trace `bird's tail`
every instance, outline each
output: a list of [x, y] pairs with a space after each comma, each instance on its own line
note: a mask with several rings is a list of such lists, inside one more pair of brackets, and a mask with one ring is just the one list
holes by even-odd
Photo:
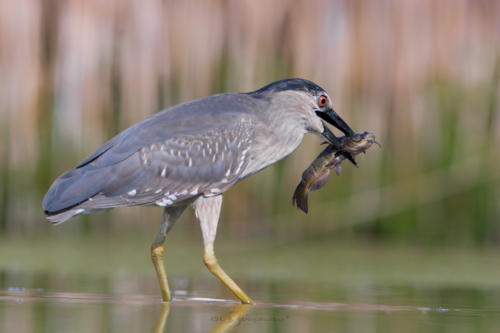
[[72, 209], [61, 212], [51, 213], [46, 212], [46, 217], [47, 221], [48, 221], [54, 225], [57, 225], [62, 223], [74, 216], [76, 212], [76, 210]]
[[92, 170], [88, 172], [83, 172], [83, 168], [76, 168], [65, 173], [55, 181], [47, 193], [42, 203], [43, 208], [46, 215], [46, 219], [53, 224], [59, 224], [82, 212], [79, 205], [99, 192], [101, 188], [102, 178], [98, 173], [99, 170]]

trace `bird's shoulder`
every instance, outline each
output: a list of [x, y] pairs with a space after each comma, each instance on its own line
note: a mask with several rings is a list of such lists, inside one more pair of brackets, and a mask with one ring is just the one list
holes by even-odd
[[225, 93], [211, 96], [170, 107], [151, 116], [123, 131], [98, 149], [88, 158], [77, 167], [82, 167], [97, 159], [100, 166], [109, 166], [122, 161], [141, 149], [155, 143], [164, 142], [170, 139], [196, 139], [214, 131], [235, 128], [242, 119], [250, 123], [258, 121], [254, 110], [264, 108], [265, 104], [262, 100], [256, 99], [246, 94]]

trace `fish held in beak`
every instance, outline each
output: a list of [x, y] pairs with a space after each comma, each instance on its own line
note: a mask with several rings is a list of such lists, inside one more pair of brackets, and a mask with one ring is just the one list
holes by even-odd
[[375, 136], [371, 133], [365, 132], [337, 138], [340, 142], [339, 148], [333, 145], [328, 145], [302, 174], [302, 178], [293, 195], [292, 204], [308, 214], [308, 192], [318, 190], [326, 184], [332, 167], [339, 176], [342, 168], [341, 163], [347, 158], [357, 167], [354, 157], [370, 148], [374, 142], [380, 146], [375, 140]]

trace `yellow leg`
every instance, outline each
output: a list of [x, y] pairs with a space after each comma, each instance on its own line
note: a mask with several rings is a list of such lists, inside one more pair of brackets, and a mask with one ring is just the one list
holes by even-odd
[[200, 221], [205, 246], [204, 257], [204, 261], [209, 270], [231, 289], [243, 304], [253, 304], [253, 302], [220, 267], [215, 256], [213, 248], [213, 243], [215, 239], [216, 232], [222, 201], [222, 195], [211, 197], [199, 197], [193, 204], [196, 211], [196, 214]]
[[156, 270], [160, 286], [163, 301], [167, 302], [171, 301], [171, 296], [169, 288], [163, 260], [163, 243], [158, 244], [156, 242], [151, 245], [151, 257]]
[[156, 270], [159, 282], [163, 300], [165, 302], [171, 302], [171, 296], [169, 288], [163, 260], [163, 244], [168, 233], [187, 206], [177, 206], [175, 207], [169, 207], [165, 208], [157, 237], [151, 246], [151, 257]]
[[214, 252], [213, 243], [208, 243], [210, 244], [205, 244], [204, 261], [208, 269], [216, 276], [228, 287], [233, 291], [236, 296], [240, 299], [243, 304], [255, 304], [243, 291], [222, 269], [219, 265], [215, 256]]

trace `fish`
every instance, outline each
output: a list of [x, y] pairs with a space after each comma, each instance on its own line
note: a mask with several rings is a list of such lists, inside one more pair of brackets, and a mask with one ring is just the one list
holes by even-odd
[[301, 181], [295, 190], [292, 201], [293, 206], [298, 205], [296, 206], [307, 214], [308, 212], [308, 195], [309, 191], [315, 191], [323, 187], [327, 182], [331, 169], [334, 169], [337, 175], [340, 174], [342, 167], [341, 163], [346, 159], [350, 160], [357, 168], [357, 164], [354, 159], [356, 155], [363, 153], [375, 143], [380, 146], [375, 140], [374, 134], [367, 132], [354, 134], [350, 137], [347, 136], [339, 137], [340, 145], [340, 150], [332, 145], [328, 145], [316, 158], [307, 169], [303, 172]]

